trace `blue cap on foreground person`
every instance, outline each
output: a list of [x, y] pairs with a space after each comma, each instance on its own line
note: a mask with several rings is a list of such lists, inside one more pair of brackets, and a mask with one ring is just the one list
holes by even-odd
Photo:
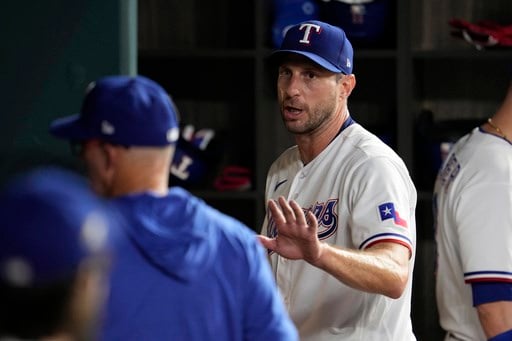
[[111, 221], [99, 199], [90, 191], [85, 181], [77, 176], [58, 168], [47, 167], [37, 169], [12, 179], [0, 193], [0, 239], [2, 243], [0, 250], [0, 338], [33, 339], [50, 338], [54, 340], [85, 340], [93, 338], [107, 291], [105, 279], [109, 261], [108, 234]]
[[240, 222], [214, 209], [182, 188], [169, 186], [168, 181], [171, 162], [178, 135], [178, 112], [170, 97], [162, 87], [146, 77], [108, 76], [93, 83], [88, 89], [79, 114], [55, 120], [49, 130], [56, 136], [79, 144], [92, 186], [97, 193], [109, 198], [125, 219], [119, 240], [110, 283], [111, 293], [100, 339], [111, 340], [297, 340], [297, 332], [287, 314], [274, 282], [265, 253], [253, 231]]

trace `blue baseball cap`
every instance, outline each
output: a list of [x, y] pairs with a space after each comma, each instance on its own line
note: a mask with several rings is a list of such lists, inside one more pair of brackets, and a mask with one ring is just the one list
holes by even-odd
[[109, 214], [102, 202], [102, 200], [94, 195], [83, 178], [62, 169], [47, 166], [38, 168], [15, 178], [4, 187], [0, 195], [0, 284], [13, 287], [34, 287], [41, 286], [65, 279], [75, 274], [81, 262], [90, 257], [108, 257], [111, 239], [110, 230], [113, 226], [113, 215]]
[[296, 53], [304, 56], [328, 70], [336, 73], [351, 74], [353, 67], [353, 48], [344, 31], [339, 27], [331, 25], [321, 21], [312, 20], [302, 22], [291, 27], [287, 31], [279, 49], [272, 53], [271, 59], [281, 58], [284, 53]]
[[152, 80], [142, 76], [135, 77], [118, 75], [119, 76], [108, 76], [91, 83], [87, 89], [82, 105], [80, 113], [55, 120], [50, 124], [50, 132], [57, 137], [75, 141], [82, 141], [97, 138], [107, 142], [129, 146], [163, 146], [177, 142], [179, 135], [178, 113], [176, 107], [168, 93], [158, 84]]

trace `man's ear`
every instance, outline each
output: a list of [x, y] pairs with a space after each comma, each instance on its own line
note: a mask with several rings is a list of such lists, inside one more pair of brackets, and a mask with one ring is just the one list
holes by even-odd
[[116, 163], [117, 164], [119, 157], [119, 148], [116, 148], [116, 146], [106, 143], [102, 146], [103, 155], [104, 153], [105, 168], [109, 171], [115, 168]]
[[343, 89], [342, 92], [342, 96], [346, 98], [349, 96], [356, 85], [356, 79], [354, 74], [350, 74], [348, 75], [344, 75], [340, 81], [340, 83]]

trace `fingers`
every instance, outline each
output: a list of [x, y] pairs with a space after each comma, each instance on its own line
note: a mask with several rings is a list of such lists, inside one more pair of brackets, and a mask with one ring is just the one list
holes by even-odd
[[[293, 221], [297, 218], [293, 209], [283, 196], [280, 196], [278, 199], [279, 204], [284, 217], [287, 222]], [[290, 201], [291, 204], [294, 201]]]
[[294, 213], [294, 215], [296, 218], [296, 220], [297, 224], [307, 226], [308, 224], [306, 220], [306, 217], [303, 210], [298, 204], [298, 203], [293, 200], [290, 201], [290, 206]]
[[318, 222], [316, 217], [312, 211], [310, 210], [308, 210], [305, 216], [306, 222], [307, 225], [315, 229], [315, 231], [318, 226]]
[[[312, 220], [309, 218], [307, 219], [305, 214], [303, 210], [297, 202], [293, 200], [288, 201], [282, 196], [280, 196], [277, 201], [270, 200], [268, 205], [273, 217], [277, 224], [283, 223], [294, 223], [298, 225], [304, 226], [308, 226], [308, 220]], [[308, 213], [314, 216], [309, 210]]]
[[275, 250], [276, 244], [276, 243], [275, 239], [267, 237], [263, 235], [258, 235], [257, 237], [262, 246], [270, 250]]
[[295, 221], [295, 215], [293, 210], [284, 197], [280, 196], [277, 201], [273, 200], [269, 200], [268, 205], [270, 211], [275, 222], [279, 225]]
[[269, 200], [268, 205], [268, 207], [274, 220], [276, 223], [277, 224], [282, 224], [286, 222], [286, 220], [280, 208], [277, 203], [273, 200]]

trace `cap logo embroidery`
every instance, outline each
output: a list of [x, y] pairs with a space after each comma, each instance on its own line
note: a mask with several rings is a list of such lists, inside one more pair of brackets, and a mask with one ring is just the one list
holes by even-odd
[[114, 134], [115, 130], [114, 126], [107, 121], [103, 120], [101, 123], [101, 132], [106, 135], [110, 135]]
[[179, 128], [172, 128], [167, 131], [166, 138], [168, 142], [173, 142], [177, 140], [178, 140], [179, 136]]
[[18, 257], [11, 257], [5, 261], [2, 265], [3, 269], [2, 268], [3, 276], [8, 282], [13, 285], [23, 287], [28, 286], [32, 283], [34, 275], [32, 267], [24, 258]]
[[320, 33], [321, 29], [321, 26], [315, 24], [309, 23], [303, 23], [305, 24], [301, 24], [299, 28], [300, 31], [304, 29], [304, 34], [303, 38], [298, 42], [302, 43], [309, 44], [310, 42], [311, 29], [316, 29], [314, 30], [318, 33]]

